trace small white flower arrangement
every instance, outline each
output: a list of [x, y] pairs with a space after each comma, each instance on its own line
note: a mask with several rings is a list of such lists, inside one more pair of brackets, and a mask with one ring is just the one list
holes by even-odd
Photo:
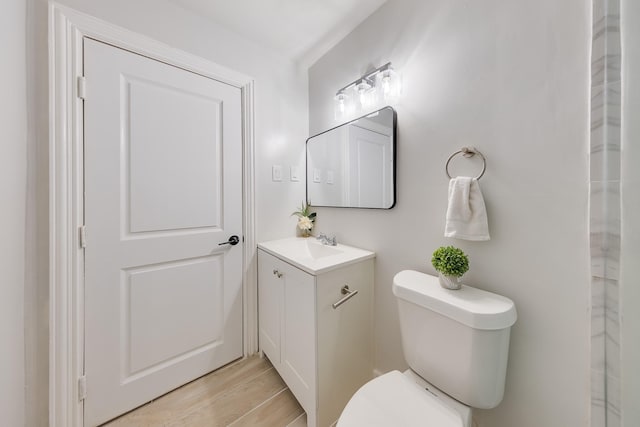
[[302, 202], [301, 208], [290, 215], [293, 216], [297, 216], [298, 220], [297, 227], [300, 229], [303, 236], [307, 237], [311, 235], [311, 231], [313, 228], [316, 216], [316, 213], [310, 211], [311, 205], [308, 203]]

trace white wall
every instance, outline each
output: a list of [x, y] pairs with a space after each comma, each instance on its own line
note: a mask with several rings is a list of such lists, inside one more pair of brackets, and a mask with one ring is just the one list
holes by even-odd
[[[307, 76], [286, 58], [233, 34], [203, 18], [166, 0], [61, 0], [60, 3], [125, 28], [147, 36], [255, 78], [256, 159], [257, 214], [258, 240], [265, 240], [294, 234], [296, 221], [288, 215], [297, 208], [304, 197], [304, 181], [293, 183], [288, 181], [288, 165], [297, 165], [304, 171], [304, 143], [308, 132], [307, 111]], [[48, 197], [47, 146], [48, 142], [47, 79], [47, 0], [29, 0], [30, 9], [29, 36], [33, 44], [29, 59], [32, 71], [30, 81], [36, 89], [30, 98], [35, 130], [31, 142], [29, 179], [34, 181], [30, 188], [29, 200], [36, 213], [30, 218], [32, 228], [28, 243], [29, 264], [38, 272], [28, 279], [26, 294], [27, 363], [32, 369], [27, 378], [27, 400], [37, 409], [28, 414], [27, 425], [46, 425], [47, 407], [47, 327], [48, 282], [47, 273]], [[271, 164], [279, 164], [285, 167], [285, 179], [279, 183], [271, 182]], [[10, 87], [15, 90], [15, 78]]]
[[23, 0], [6, 0], [3, 5], [0, 21], [0, 52], [2, 63], [0, 71], [0, 142], [2, 149], [0, 157], [0, 280], [2, 292], [0, 301], [0, 424], [11, 426], [20, 426], [24, 424], [24, 322], [23, 301], [24, 297], [25, 217], [27, 111], [26, 102], [26, 6]]
[[[391, 211], [317, 208], [318, 231], [337, 234], [339, 241], [376, 251], [376, 366], [383, 371], [406, 367], [401, 350], [396, 305], [391, 290], [392, 276], [405, 268], [434, 273], [429, 261], [432, 251], [441, 245], [455, 244], [470, 255], [471, 270], [463, 277], [466, 283], [510, 297], [517, 305], [519, 320], [513, 329], [505, 399], [497, 409], [474, 412], [481, 427], [560, 427], [588, 425], [589, 362], [588, 134], [589, 130], [590, 2], [571, 0], [453, 2], [445, 0], [390, 0], [315, 64], [309, 70], [310, 135], [334, 126], [332, 98], [336, 90], [369, 70], [390, 60], [403, 73], [405, 90], [398, 111], [397, 205]], [[479, 243], [443, 238], [447, 183], [444, 167], [448, 156], [464, 145], [475, 145], [487, 158], [487, 172], [480, 182], [488, 209], [492, 241]], [[459, 173], [476, 174], [480, 165], [465, 159], [458, 163]]]
[[621, 273], [620, 289], [621, 323], [621, 348], [622, 408], [623, 426], [628, 427], [640, 426], [640, 370], [638, 366], [640, 359], [640, 263], [640, 224], [638, 220], [640, 216], [640, 160], [640, 83], [640, 3], [634, 0], [624, 0], [620, 3], [622, 7], [621, 20], [623, 57], [622, 126], [621, 181], [622, 209]]

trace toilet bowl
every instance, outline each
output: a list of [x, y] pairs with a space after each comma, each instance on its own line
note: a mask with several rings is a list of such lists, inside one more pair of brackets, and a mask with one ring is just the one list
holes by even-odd
[[388, 427], [392, 426], [413, 427], [471, 427], [471, 408], [458, 402], [424, 380], [412, 371], [408, 370], [403, 373], [392, 371], [374, 379], [361, 387], [347, 404], [338, 422], [336, 427]]
[[459, 291], [441, 288], [436, 277], [414, 271], [406, 270], [395, 275], [393, 283], [393, 292], [397, 298], [404, 355], [410, 369], [403, 373], [392, 371], [369, 381], [355, 393], [345, 407], [337, 423], [337, 427], [383, 426], [406, 427], [471, 427], [472, 407], [487, 409], [497, 406], [503, 398], [510, 330], [517, 318], [514, 303], [505, 297], [463, 285]]

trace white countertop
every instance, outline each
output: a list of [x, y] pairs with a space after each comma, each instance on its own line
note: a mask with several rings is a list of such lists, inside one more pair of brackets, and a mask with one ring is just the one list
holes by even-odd
[[283, 239], [270, 241], [259, 243], [257, 247], [295, 266], [312, 275], [318, 275], [351, 264], [375, 257], [375, 253], [370, 251], [340, 244], [334, 246], [324, 245], [313, 237], [304, 238], [300, 237], [294, 237]]

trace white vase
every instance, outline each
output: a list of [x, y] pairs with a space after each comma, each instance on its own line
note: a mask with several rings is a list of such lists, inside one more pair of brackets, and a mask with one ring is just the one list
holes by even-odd
[[299, 236], [302, 237], [310, 237], [311, 235], [311, 230], [305, 229], [300, 230], [299, 228]]
[[461, 288], [460, 277], [458, 276], [444, 275], [446, 274], [439, 273], [439, 282], [442, 287], [448, 289], [453, 290], [457, 290]]

